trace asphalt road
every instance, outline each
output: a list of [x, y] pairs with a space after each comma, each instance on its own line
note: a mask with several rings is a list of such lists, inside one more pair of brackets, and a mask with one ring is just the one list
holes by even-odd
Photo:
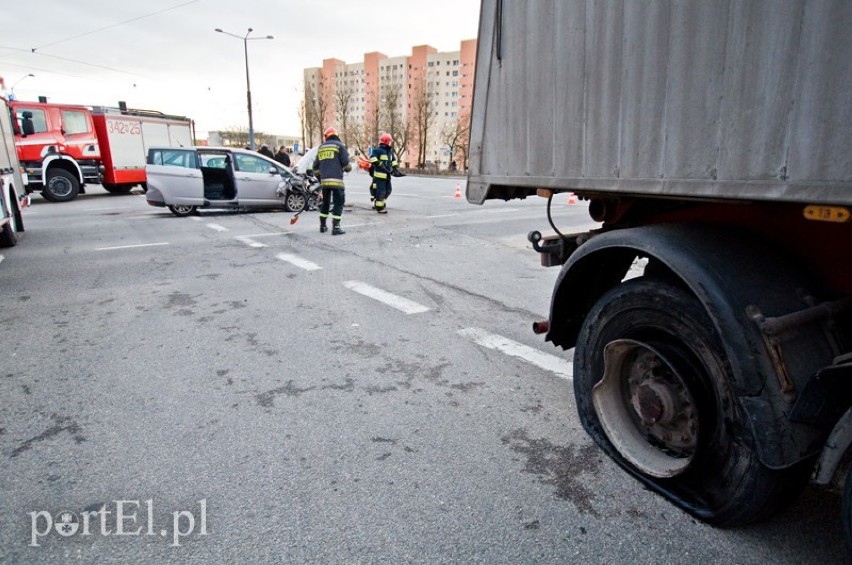
[[[558, 350], [531, 332], [531, 322], [546, 317], [557, 269], [543, 269], [524, 237], [529, 230], [547, 228], [543, 199], [488, 203], [480, 208], [453, 196], [459, 179], [397, 178], [387, 217], [369, 211], [365, 175], [349, 175], [343, 237], [319, 233], [316, 212], [307, 212], [292, 226], [288, 212], [208, 213], [185, 219], [147, 205], [143, 195], [111, 196], [95, 186], [71, 204], [49, 204], [37, 197], [25, 217], [27, 232], [18, 247], [0, 251], [0, 355], [0, 560], [7, 563], [78, 561], [88, 562], [485, 563], [834, 563], [848, 560], [839, 526], [839, 499], [811, 489], [787, 512], [764, 524], [733, 530], [714, 529], [696, 521], [644, 489], [603, 456], [581, 428], [574, 405], [569, 352]], [[565, 232], [591, 226], [583, 204], [555, 203], [555, 222]]]

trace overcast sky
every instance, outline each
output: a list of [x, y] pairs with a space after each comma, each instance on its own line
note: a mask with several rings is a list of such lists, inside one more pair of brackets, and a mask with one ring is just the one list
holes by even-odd
[[362, 62], [364, 52], [378, 51], [390, 56], [410, 55], [412, 45], [428, 44], [441, 51], [459, 50], [460, 40], [476, 38], [480, 0], [398, 0], [389, 2], [324, 0], [145, 0], [1, 0], [0, 5], [0, 75], [19, 100], [36, 100], [40, 94], [55, 102], [116, 106], [120, 99], [133, 107], [192, 117], [202, 138], [205, 131], [247, 126], [244, 41], [215, 32], [216, 27], [243, 37], [250, 26], [254, 30], [249, 37], [275, 36], [273, 40], [248, 41], [254, 125], [256, 131], [299, 136], [298, 108], [303, 88], [303, 68], [320, 66], [324, 58], [337, 58], [349, 63]]

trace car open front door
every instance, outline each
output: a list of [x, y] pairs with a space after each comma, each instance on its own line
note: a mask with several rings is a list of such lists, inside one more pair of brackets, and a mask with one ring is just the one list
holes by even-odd
[[250, 206], [280, 205], [281, 201], [276, 192], [283, 179], [278, 165], [260, 156], [242, 153], [234, 153], [235, 163], [235, 169], [234, 173], [237, 184], [240, 204]]
[[191, 205], [198, 206], [204, 204], [204, 186], [197, 153], [191, 148], [150, 149], [146, 172], [148, 187], [161, 191], [166, 205]]

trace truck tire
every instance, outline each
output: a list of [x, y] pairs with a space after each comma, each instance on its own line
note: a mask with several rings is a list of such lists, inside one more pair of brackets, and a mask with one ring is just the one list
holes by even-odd
[[844, 533], [849, 554], [852, 555], [852, 468], [847, 472], [842, 501], [842, 520]]
[[75, 175], [63, 169], [56, 168], [49, 170], [47, 179], [42, 192], [43, 197], [52, 202], [65, 202], [75, 199], [79, 193], [80, 189], [80, 184]]
[[793, 469], [778, 471], [767, 468], [760, 462], [746, 418], [733, 391], [731, 365], [712, 322], [696, 298], [671, 283], [645, 277], [625, 281], [604, 294], [587, 315], [578, 336], [574, 361], [574, 383], [577, 406], [584, 428], [611, 458], [644, 484], [694, 516], [715, 526], [734, 526], [766, 519], [791, 501], [807, 483], [808, 469], [804, 463]]
[[14, 247], [17, 243], [17, 237], [15, 223], [15, 215], [14, 210], [8, 211], [6, 209], [5, 203], [0, 203], [4, 210], [4, 212], [8, 212], [8, 215], [9, 221], [3, 225], [2, 229], [0, 229], [0, 247]]
[[102, 184], [103, 188], [112, 194], [127, 194], [131, 192], [135, 185], [131, 184]]

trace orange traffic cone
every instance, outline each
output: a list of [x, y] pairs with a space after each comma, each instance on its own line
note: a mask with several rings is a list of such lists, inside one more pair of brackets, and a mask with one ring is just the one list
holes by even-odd
[[571, 192], [570, 192], [568, 196], [568, 200], [567, 203], [571, 205], [576, 204], [577, 204], [577, 197], [575, 193]]
[[458, 199], [462, 198], [460, 183], [457, 183], [455, 191], [454, 198]]

